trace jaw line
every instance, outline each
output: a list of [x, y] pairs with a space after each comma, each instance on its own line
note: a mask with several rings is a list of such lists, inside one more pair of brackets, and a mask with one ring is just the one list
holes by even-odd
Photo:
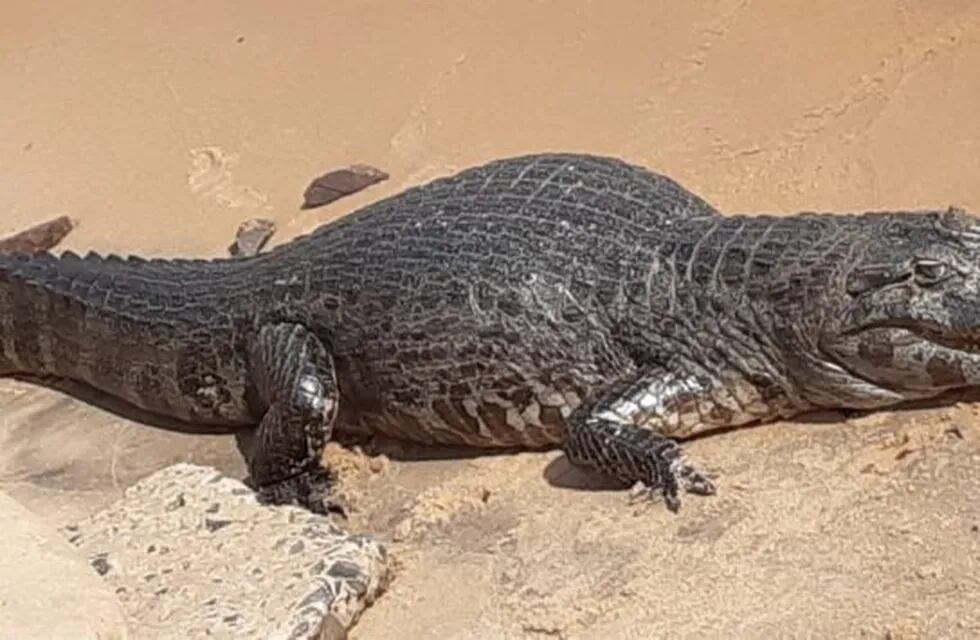
[[[965, 380], [961, 383], [936, 385], [927, 388], [900, 386], [876, 379], [867, 374], [855, 370], [855, 366], [848, 363], [846, 353], [836, 348], [834, 342], [819, 344], [819, 350], [829, 362], [862, 383], [885, 392], [901, 396], [902, 402], [927, 399], [953, 391], [980, 387], [980, 381]], [[950, 338], [929, 332], [913, 331], [905, 323], [889, 323], [881, 322], [866, 325], [840, 333], [839, 338], [859, 338], [862, 332], [880, 330], [896, 330], [901, 331], [918, 342], [926, 343], [939, 353], [944, 353], [953, 358], [970, 361], [980, 371], [980, 344], [975, 340], [961, 339], [955, 347], [946, 343]]]
[[966, 334], [954, 335], [934, 323], [927, 321], [897, 320], [866, 323], [840, 332], [841, 337], [855, 337], [867, 331], [882, 330], [896, 330], [904, 332], [920, 341], [927, 342], [943, 349], [956, 352], [980, 357], [980, 327], [978, 327], [976, 337], [970, 337]]

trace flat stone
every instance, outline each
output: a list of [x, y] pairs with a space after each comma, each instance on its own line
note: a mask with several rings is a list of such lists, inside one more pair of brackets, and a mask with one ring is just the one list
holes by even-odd
[[258, 255], [275, 232], [276, 228], [274, 221], [260, 218], [255, 218], [243, 222], [237, 230], [235, 241], [227, 248], [231, 256], [244, 258]]
[[76, 525], [65, 528], [65, 533], [113, 588], [140, 637], [164, 638], [226, 638], [299, 639], [328, 637], [351, 627], [361, 613], [386, 588], [391, 576], [388, 555], [381, 545], [367, 536], [348, 534], [326, 518], [296, 507], [262, 505], [242, 482], [229, 478], [212, 468], [181, 463], [162, 470], [129, 487], [120, 501]]
[[76, 221], [67, 216], [61, 216], [52, 220], [39, 224], [8, 237], [0, 239], [0, 253], [33, 253], [47, 251], [58, 245], [64, 237], [76, 227]]
[[372, 166], [361, 164], [357, 164], [328, 172], [314, 179], [308, 186], [304, 192], [304, 201], [301, 209], [309, 209], [323, 206], [343, 197], [355, 193], [381, 181], [388, 179], [389, 175], [385, 172]]
[[0, 638], [58, 638], [120, 640], [131, 637], [127, 626], [122, 607], [110, 588], [84, 560], [77, 550], [67, 543], [61, 533], [44, 523], [34, 514], [6, 494], [0, 493], [0, 547], [3, 551], [0, 555]]

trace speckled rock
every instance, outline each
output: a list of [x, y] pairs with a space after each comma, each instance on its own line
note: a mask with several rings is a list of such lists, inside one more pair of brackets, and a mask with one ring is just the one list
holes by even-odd
[[120, 640], [130, 637], [122, 608], [110, 589], [86, 563], [77, 550], [65, 542], [63, 536], [9, 496], [0, 492], [0, 550], [0, 638], [56, 638]]
[[295, 507], [273, 507], [259, 504], [253, 492], [243, 484], [210, 468], [180, 463], [151, 475], [127, 490], [122, 500], [88, 519], [64, 530], [70, 541], [82, 550], [96, 571], [112, 585], [140, 638], [233, 638], [291, 639], [338, 637], [355, 622], [361, 611], [383, 591], [391, 576], [385, 548], [366, 536], [347, 534], [328, 519]]

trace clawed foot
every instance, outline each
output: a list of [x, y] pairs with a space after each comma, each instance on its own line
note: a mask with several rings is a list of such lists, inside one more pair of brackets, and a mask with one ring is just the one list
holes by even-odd
[[680, 448], [674, 441], [667, 441], [669, 445], [658, 450], [654, 455], [653, 465], [654, 469], [648, 481], [638, 481], [631, 491], [631, 500], [644, 499], [655, 499], [661, 495], [669, 511], [676, 513], [680, 507], [679, 493], [683, 492], [706, 496], [716, 494], [716, 488], [713, 482], [686, 461]]
[[319, 515], [335, 515], [347, 520], [349, 509], [346, 500], [337, 489], [335, 480], [326, 469], [320, 467], [272, 484], [261, 486], [255, 488], [259, 501], [266, 504], [281, 505], [297, 505]]

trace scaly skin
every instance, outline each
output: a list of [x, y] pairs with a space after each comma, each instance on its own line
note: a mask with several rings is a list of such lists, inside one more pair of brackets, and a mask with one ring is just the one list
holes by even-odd
[[78, 380], [147, 410], [197, 423], [260, 426], [255, 450], [249, 456], [250, 477], [266, 501], [297, 502], [320, 512], [331, 507], [330, 475], [318, 462], [333, 429], [380, 433], [426, 443], [538, 448], [562, 444], [571, 460], [660, 491], [674, 510], [681, 490], [711, 494], [715, 486], [686, 462], [675, 440], [700, 431], [793, 415], [818, 407], [881, 407], [980, 383], [980, 220], [958, 211], [868, 213], [860, 215], [720, 216], [711, 206], [665, 177], [606, 157], [551, 154], [499, 160], [385, 199], [263, 255], [244, 260], [174, 261], [45, 255], [0, 257], [0, 371], [51, 375]]

